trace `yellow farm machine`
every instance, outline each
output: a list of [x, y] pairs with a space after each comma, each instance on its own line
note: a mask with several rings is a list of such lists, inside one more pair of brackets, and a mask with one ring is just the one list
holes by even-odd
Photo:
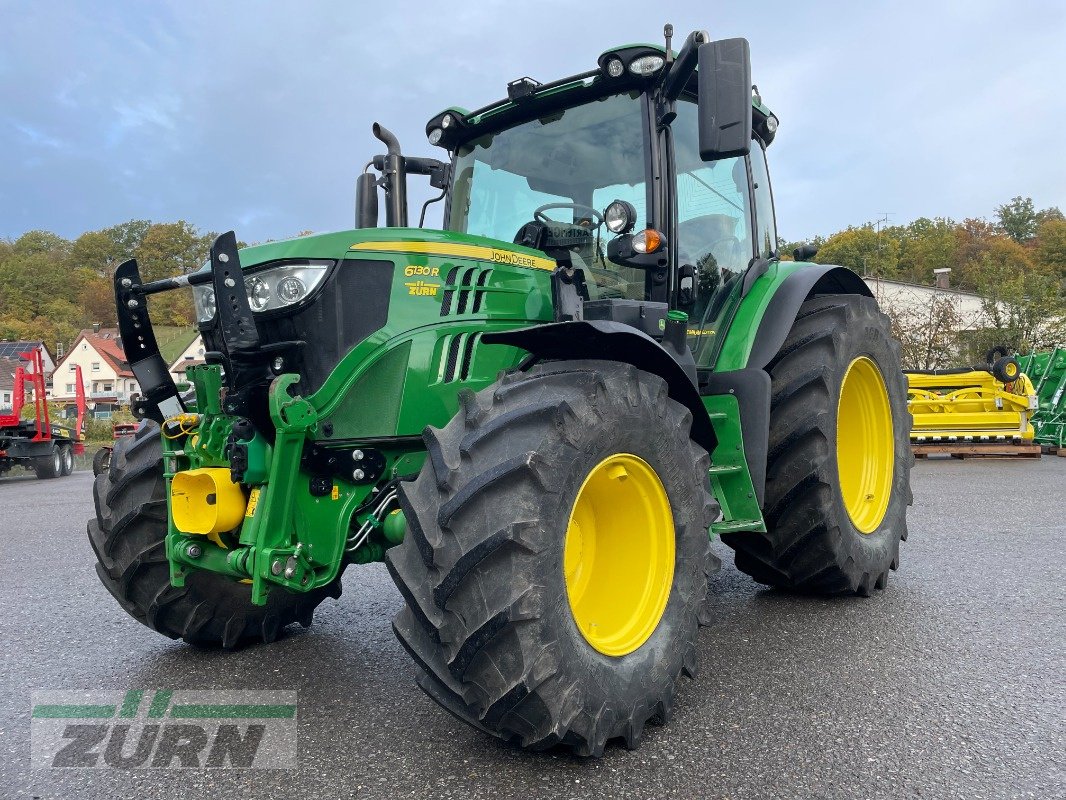
[[994, 350], [988, 366], [905, 372], [908, 382], [908, 404], [913, 420], [910, 438], [916, 452], [954, 452], [962, 450], [970, 453], [1023, 454], [1040, 453], [1033, 445], [1034, 433], [1032, 418], [1038, 406], [1036, 391], [1028, 376], [1023, 372], [1017, 359], [1006, 355], [996, 358]]

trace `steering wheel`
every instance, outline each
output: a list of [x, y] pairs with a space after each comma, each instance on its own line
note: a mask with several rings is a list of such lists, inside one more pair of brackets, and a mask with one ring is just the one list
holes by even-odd
[[534, 219], [544, 224], [560, 224], [558, 220], [553, 220], [544, 213], [549, 210], [566, 208], [578, 212], [587, 212], [594, 223], [593, 229], [599, 228], [604, 223], [604, 218], [602, 214], [592, 207], [580, 204], [570, 203], [550, 203], [538, 207], [533, 213]]

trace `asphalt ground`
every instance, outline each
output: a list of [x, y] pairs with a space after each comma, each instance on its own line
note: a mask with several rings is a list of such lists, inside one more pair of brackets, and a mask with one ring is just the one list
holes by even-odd
[[[0, 797], [99, 798], [298, 797], [416, 797], [1041, 798], [1066, 797], [1064, 566], [1066, 458], [1045, 457], [1039, 461], [919, 461], [914, 469], [909, 541], [886, 591], [871, 598], [813, 599], [761, 589], [733, 568], [728, 549], [716, 544], [725, 563], [708, 600], [714, 623], [699, 634], [699, 676], [683, 683], [671, 724], [650, 728], [638, 752], [612, 745], [601, 760], [521, 752], [455, 722], [413, 686], [413, 667], [388, 625], [402, 601], [381, 564], [347, 570], [342, 599], [324, 603], [311, 630], [298, 629], [274, 644], [231, 653], [203, 651], [164, 638], [128, 618], [98, 582], [84, 528], [91, 506], [89, 472], [50, 482], [20, 476], [0, 479], [0, 644], [3, 660], [0, 694]], [[31, 769], [29, 740], [31, 691], [49, 689], [139, 689], [269, 689], [298, 691], [298, 766], [292, 770]]]

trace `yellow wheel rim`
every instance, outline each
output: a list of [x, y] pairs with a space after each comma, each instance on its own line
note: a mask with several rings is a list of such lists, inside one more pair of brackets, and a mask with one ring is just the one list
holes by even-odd
[[564, 575], [569, 605], [576, 624], [587, 642], [596, 650], [608, 656], [623, 656], [636, 650], [652, 635], [662, 618], [672, 587], [675, 555], [675, 534], [668, 496], [655, 470], [638, 456], [619, 453], [606, 458], [590, 471], [578, 492], [567, 527], [564, 549]]
[[885, 516], [891, 494], [894, 465], [894, 433], [890, 402], [882, 374], [874, 362], [865, 355], [851, 361], [842, 382], [837, 411], [837, 461], [840, 487], [844, 505], [853, 525], [866, 535], [876, 530]]

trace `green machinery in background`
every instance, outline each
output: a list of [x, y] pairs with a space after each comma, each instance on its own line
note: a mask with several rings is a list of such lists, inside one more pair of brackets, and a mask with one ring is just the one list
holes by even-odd
[[1058, 348], [1049, 352], [1035, 353], [1016, 357], [1022, 370], [1029, 378], [1035, 388], [1038, 400], [1038, 407], [1031, 420], [1034, 430], [1034, 442], [1046, 446], [1061, 448], [1066, 447], [1066, 348]]
[[[885, 587], [905, 536], [911, 466], [906, 388], [887, 318], [855, 272], [812, 262], [814, 248], [798, 248], [795, 261], [781, 261], [765, 154], [779, 123], [752, 87], [748, 41], [692, 33], [677, 53], [667, 45], [627, 45], [604, 51], [586, 72], [549, 83], [523, 78], [507, 84], [507, 98], [474, 112], [452, 107], [431, 118], [426, 136], [445, 159], [406, 157], [391, 132], [373, 126], [385, 149], [358, 179], [356, 229], [239, 249], [232, 231], [215, 240], [208, 265], [194, 274], [144, 283], [133, 259], [117, 268], [114, 288], [123, 345], [144, 394], [134, 409], [145, 421], [132, 438], [117, 443], [108, 470], [97, 477], [89, 535], [101, 581], [130, 615], [167, 636], [222, 647], [273, 641], [290, 622], [307, 625], [324, 597], [338, 597], [346, 567], [384, 560], [405, 602], [393, 629], [414, 660], [420, 688], [461, 721], [527, 748], [561, 747], [596, 756], [612, 738], [636, 747], [648, 720], [668, 718], [679, 676], [693, 674], [709, 576], [717, 569], [711, 535], [735, 550], [737, 567], [761, 583], [809, 593], [869, 595]], [[148, 309], [153, 294], [191, 286], [208, 363], [188, 369], [192, 393], [178, 392], [159, 353]], [[408, 226], [407, 176], [426, 175], [444, 202], [443, 230]], [[384, 189], [386, 225], [378, 228], [378, 194]]]

